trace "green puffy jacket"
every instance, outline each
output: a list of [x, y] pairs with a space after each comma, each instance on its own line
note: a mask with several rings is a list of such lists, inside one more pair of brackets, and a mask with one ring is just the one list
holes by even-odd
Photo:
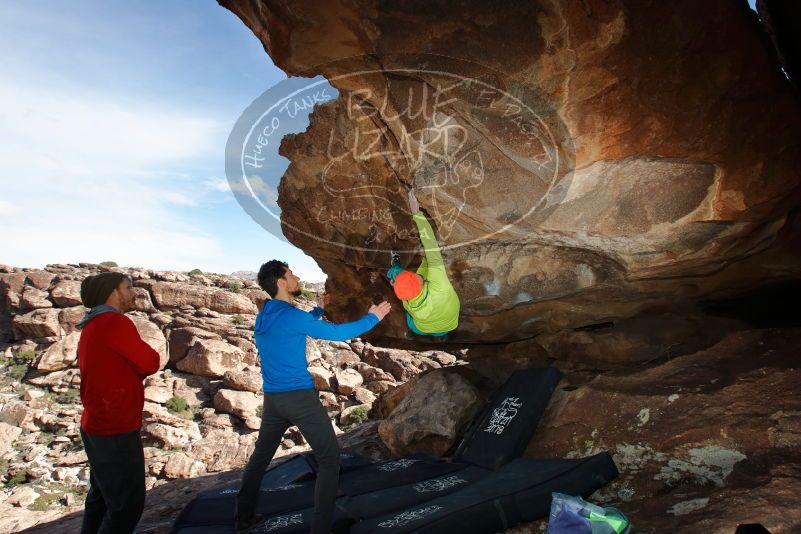
[[422, 211], [413, 215], [413, 219], [417, 225], [421, 241], [425, 251], [425, 258], [416, 272], [425, 279], [421, 293], [413, 299], [402, 301], [403, 306], [410, 314], [416, 327], [421, 331], [428, 333], [447, 332], [457, 328], [460, 309], [460, 303], [458, 295], [449, 281], [441, 252], [432, 228]]

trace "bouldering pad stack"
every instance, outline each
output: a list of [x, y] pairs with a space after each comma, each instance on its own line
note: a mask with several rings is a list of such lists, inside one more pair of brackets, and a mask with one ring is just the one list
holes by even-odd
[[[583, 459], [528, 459], [520, 457], [531, 439], [561, 376], [555, 368], [518, 370], [496, 391], [469, 428], [451, 460], [419, 454], [372, 464], [357, 455], [345, 453], [342, 464], [334, 532], [436, 533], [449, 532], [474, 533], [495, 532], [548, 516], [552, 491], [586, 497], [619, 475], [610, 455], [605, 452]], [[266, 519], [252, 531], [282, 534], [308, 531], [313, 512], [316, 465], [311, 455], [299, 455], [265, 472], [257, 509]], [[174, 523], [172, 534], [220, 534], [234, 532], [237, 486], [230, 486], [201, 493], [188, 505]]]

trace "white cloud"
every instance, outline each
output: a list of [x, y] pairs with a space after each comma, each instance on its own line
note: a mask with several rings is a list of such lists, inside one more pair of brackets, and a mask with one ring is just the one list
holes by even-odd
[[40, 266], [46, 263], [113, 260], [121, 264], [188, 269], [220, 252], [218, 240], [188, 225], [177, 209], [198, 206], [199, 192], [187, 174], [170, 172], [169, 166], [190, 166], [194, 159], [205, 157], [217, 149], [224, 126], [209, 118], [171, 110], [163, 106], [138, 104], [133, 110], [126, 101], [71, 91], [54, 92], [32, 86], [20, 86], [6, 80], [0, 80], [0, 215], [15, 215], [2, 218], [3, 262], [23, 266]]
[[190, 195], [176, 191], [166, 191], [162, 193], [163, 199], [167, 202], [175, 205], [197, 207], [198, 203], [197, 199], [191, 197]]
[[227, 180], [219, 177], [213, 177], [203, 182], [203, 184], [207, 189], [212, 190], [217, 192], [228, 193], [232, 191]]
[[7, 201], [0, 200], [0, 217], [8, 215], [12, 215], [18, 212], [19, 210], [18, 206]]

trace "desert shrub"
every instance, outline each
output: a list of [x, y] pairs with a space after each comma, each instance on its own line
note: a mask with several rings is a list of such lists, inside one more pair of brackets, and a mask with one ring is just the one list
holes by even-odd
[[180, 396], [173, 396], [165, 403], [165, 407], [172, 413], [179, 416], [190, 420], [194, 418], [194, 412], [190, 408], [186, 399]]
[[302, 296], [307, 300], [316, 300], [317, 298], [317, 293], [313, 291], [305, 289], [301, 289]]
[[80, 403], [80, 391], [74, 388], [70, 388], [62, 392], [57, 393], [52, 396], [53, 401], [57, 403], [64, 404], [75, 404]]
[[234, 293], [238, 293], [241, 291], [242, 287], [239, 283], [234, 282], [230, 282], [226, 285], [226, 289], [230, 292]]
[[350, 417], [356, 424], [360, 424], [364, 422], [368, 419], [368, 416], [370, 408], [367, 406], [359, 406], [350, 413]]
[[6, 484], [7, 487], [12, 487], [17, 485], [24, 484], [28, 482], [28, 469], [23, 469], [18, 471], [12, 476], [9, 479]]
[[45, 511], [49, 509], [51, 504], [60, 502], [64, 495], [63, 493], [43, 493], [37, 498], [35, 502], [28, 506], [28, 509], [34, 511]]
[[20, 382], [26, 375], [29, 367], [26, 363], [21, 365], [11, 365], [6, 368], [6, 375], [14, 382]]
[[19, 351], [14, 358], [14, 362], [18, 364], [28, 363], [32, 362], [36, 355], [35, 351], [31, 350]]

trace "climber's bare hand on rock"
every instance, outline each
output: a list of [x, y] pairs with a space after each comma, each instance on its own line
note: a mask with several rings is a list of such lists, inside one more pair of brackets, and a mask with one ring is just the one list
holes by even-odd
[[379, 304], [371, 306], [368, 311], [368, 313], [372, 313], [378, 317], [380, 322], [391, 310], [391, 305], [386, 301], [384, 301]]
[[419, 204], [416, 198], [414, 189], [413, 187], [409, 190], [408, 197], [410, 210], [412, 214], [419, 213]]

